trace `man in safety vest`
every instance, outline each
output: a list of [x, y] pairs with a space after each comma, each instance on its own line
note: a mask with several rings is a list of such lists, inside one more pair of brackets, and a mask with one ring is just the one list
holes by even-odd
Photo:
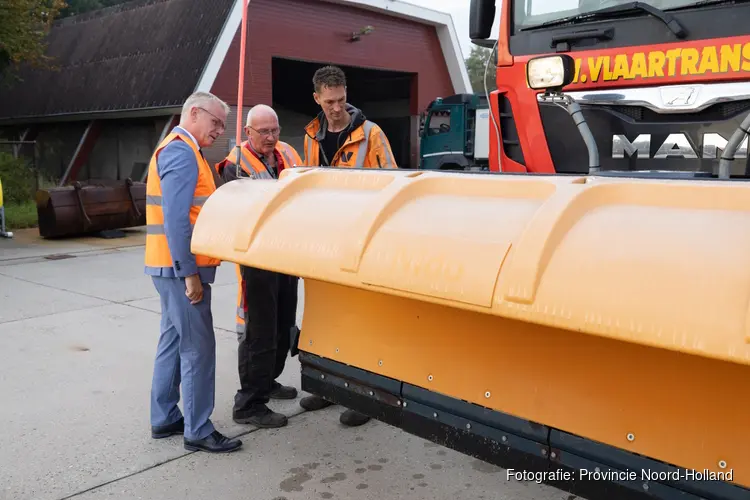
[[[149, 165], [146, 192], [146, 222], [145, 271], [152, 279], [161, 301], [161, 332], [156, 353], [151, 393], [151, 415], [152, 437], [157, 439], [183, 433], [185, 448], [192, 451], [225, 452], [237, 450], [242, 444], [241, 440], [227, 438], [215, 429], [210, 417], [214, 410], [216, 350], [211, 304], [212, 286], [220, 260], [191, 253], [192, 229], [204, 203], [216, 189], [213, 172], [203, 155], [202, 148], [210, 146], [224, 132], [229, 106], [210, 93], [196, 92], [184, 102], [179, 125], [157, 146]], [[183, 396], [183, 413], [177, 406], [180, 396], [180, 384]]]
[[322, 110], [305, 128], [304, 149], [306, 166], [325, 166], [359, 168], [398, 168], [388, 140], [380, 127], [366, 118], [362, 111], [347, 102], [346, 81], [345, 75], [340, 68], [333, 66], [326, 66], [316, 71], [313, 78], [314, 92], [313, 97]]
[[[333, 66], [326, 66], [317, 70], [313, 77], [314, 92], [313, 97], [322, 110], [305, 128], [304, 146], [306, 166], [325, 166], [359, 168], [398, 168], [388, 140], [380, 127], [365, 117], [362, 111], [347, 102], [346, 81], [345, 74], [340, 68]], [[340, 422], [347, 426], [358, 426], [370, 421], [369, 417], [353, 410], [349, 409], [340, 414]], [[309, 411], [315, 411], [329, 406], [334, 403], [313, 395], [303, 398], [300, 402], [301, 407]]]
[[[240, 177], [248, 177], [260, 179], [271, 179], [278, 178], [278, 173], [285, 168], [296, 166], [302, 166], [303, 162], [296, 150], [291, 145], [279, 140], [280, 128], [277, 114], [270, 106], [259, 104], [250, 109], [247, 116], [245, 131], [248, 139], [241, 144], [241, 150]], [[237, 150], [234, 146], [225, 159], [216, 165], [217, 172], [222, 179], [227, 182], [237, 178], [236, 168], [237, 162], [236, 158]]]
[[[254, 425], [267, 428], [285, 426], [288, 421], [287, 416], [272, 411], [266, 406], [270, 399], [295, 399], [298, 391], [293, 387], [283, 386], [276, 380], [283, 371], [290, 347], [291, 331], [296, 328], [296, 318], [298, 278], [279, 273], [237, 265], [238, 283], [236, 325], [238, 336], [238, 367], [240, 387], [235, 396], [233, 419], [237, 423]], [[301, 166], [302, 162], [297, 152], [288, 144], [279, 140], [280, 130], [278, 116], [272, 108], [266, 105], [256, 105], [248, 112], [245, 130], [248, 139], [242, 143], [239, 165], [241, 178], [266, 179], [277, 179], [282, 170], [295, 166]], [[217, 173], [227, 182], [237, 179], [237, 149], [233, 147], [226, 159], [216, 165]]]

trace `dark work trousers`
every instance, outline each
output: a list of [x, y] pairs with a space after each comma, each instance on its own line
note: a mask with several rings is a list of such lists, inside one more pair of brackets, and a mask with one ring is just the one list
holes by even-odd
[[241, 272], [245, 285], [245, 301], [247, 308], [244, 333], [239, 337], [238, 354], [238, 369], [240, 381], [240, 388], [235, 397], [234, 416], [240, 418], [248, 417], [260, 410], [269, 402], [272, 385], [283, 371], [290, 346], [290, 331], [296, 324], [298, 278], [278, 273], [250, 267], [241, 266]]

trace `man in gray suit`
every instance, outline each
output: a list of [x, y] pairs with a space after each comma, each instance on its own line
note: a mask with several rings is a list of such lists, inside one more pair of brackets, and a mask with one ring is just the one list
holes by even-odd
[[[152, 437], [157, 439], [183, 433], [185, 448], [192, 451], [223, 452], [235, 451], [243, 445], [240, 440], [228, 438], [215, 429], [210, 417], [214, 409], [216, 348], [211, 307], [211, 287], [220, 261], [203, 255], [194, 255], [190, 248], [193, 227], [203, 204], [216, 189], [213, 171], [203, 155], [202, 148], [209, 146], [224, 132], [229, 106], [210, 93], [197, 92], [189, 97], [183, 106], [180, 122], [157, 148], [150, 162], [147, 183], [145, 271], [152, 279], [161, 301], [161, 333], [158, 343], [151, 390], [151, 415]], [[184, 413], [177, 407], [180, 397], [180, 384], [182, 388]]]

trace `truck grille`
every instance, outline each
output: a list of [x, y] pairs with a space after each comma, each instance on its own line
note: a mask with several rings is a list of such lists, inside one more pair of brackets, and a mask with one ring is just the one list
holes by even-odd
[[651, 123], [672, 123], [676, 121], [682, 122], [726, 120], [739, 114], [750, 111], [750, 101], [731, 101], [733, 102], [717, 103], [699, 112], [687, 113], [658, 113], [648, 108], [640, 106], [623, 106], [597, 105], [598, 108], [604, 108], [625, 116], [636, 122]]

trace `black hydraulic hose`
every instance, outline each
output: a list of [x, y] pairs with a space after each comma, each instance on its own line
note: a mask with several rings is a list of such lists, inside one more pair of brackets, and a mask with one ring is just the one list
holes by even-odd
[[572, 118], [579, 129], [581, 135], [588, 149], [589, 161], [589, 174], [600, 172], [599, 154], [594, 137], [583, 115], [579, 104], [575, 100], [569, 99], [567, 105], [567, 109]]
[[735, 154], [742, 141], [748, 133], [748, 129], [750, 129], [750, 112], [735, 131], [729, 140], [721, 156], [719, 167], [719, 179], [728, 179], [730, 176], [730, 169], [731, 163], [734, 159]]

